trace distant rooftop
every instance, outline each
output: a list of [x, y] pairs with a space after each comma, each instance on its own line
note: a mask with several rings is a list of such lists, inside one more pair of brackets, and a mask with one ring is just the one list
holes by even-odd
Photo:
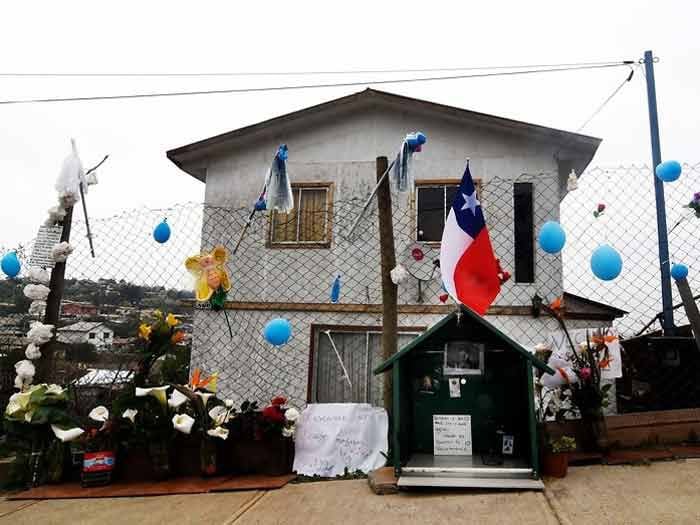
[[74, 323], [58, 329], [59, 332], [89, 332], [105, 324], [102, 322], [91, 322], [79, 321], [81, 322]]

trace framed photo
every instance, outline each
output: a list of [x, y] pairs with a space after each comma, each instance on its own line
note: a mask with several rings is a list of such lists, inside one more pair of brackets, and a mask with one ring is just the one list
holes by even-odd
[[484, 371], [484, 363], [485, 345], [481, 343], [477, 343], [466, 341], [453, 341], [445, 344], [444, 354], [443, 375], [447, 376], [472, 375], [482, 375]]

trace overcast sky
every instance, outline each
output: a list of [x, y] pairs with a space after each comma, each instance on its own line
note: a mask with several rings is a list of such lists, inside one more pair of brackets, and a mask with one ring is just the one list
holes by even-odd
[[[645, 49], [653, 49], [661, 60], [656, 66], [663, 156], [696, 163], [700, 121], [697, 22], [700, 9], [690, 1], [572, 2], [323, 2], [169, 2], [7, 2], [0, 21], [0, 72], [172, 72], [340, 70], [508, 65], [639, 59]], [[0, 245], [10, 247], [33, 238], [55, 196], [53, 184], [72, 137], [76, 138], [85, 165], [92, 165], [108, 152], [111, 158], [99, 174], [100, 184], [91, 191], [88, 201], [91, 215], [104, 216], [125, 208], [156, 207], [203, 199], [203, 185], [177, 169], [165, 158], [165, 150], [362, 89], [358, 87], [155, 99], [0, 106], [0, 168], [4, 200], [0, 210]], [[386, 90], [456, 106], [575, 131], [626, 76], [626, 68], [508, 78], [460, 80], [379, 86]], [[0, 78], [0, 99], [121, 94], [140, 92], [233, 88], [310, 81], [292, 77], [111, 79]], [[646, 99], [642, 75], [638, 75], [584, 131], [605, 139], [593, 165], [650, 162]], [[364, 74], [342, 79], [363, 80], [380, 76]], [[337, 77], [315, 77], [314, 81], [335, 81]]]

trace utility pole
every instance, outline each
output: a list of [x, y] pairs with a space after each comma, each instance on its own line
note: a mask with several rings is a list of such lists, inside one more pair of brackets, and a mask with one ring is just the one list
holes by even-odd
[[[57, 333], [61, 302], [64, 294], [66, 262], [56, 262], [52, 270], [49, 287], [50, 289], [47, 299], [47, 303], [44, 320], [44, 323], [54, 325], [57, 338]], [[52, 378], [51, 375], [54, 368], [54, 352], [56, 344], [56, 337], [41, 348], [42, 356], [37, 362], [38, 366], [38, 382], [51, 382]], [[66, 210], [62, 223], [62, 232], [59, 242], [69, 242], [71, 230], [73, 212], [74, 208], [72, 206]]]
[[644, 61], [646, 77], [652, 156], [652, 177], [654, 181], [660, 268], [661, 276], [662, 311], [661, 321], [664, 334], [673, 335], [675, 328], [673, 314], [668, 238], [665, 208], [665, 202], [663, 181], [655, 175], [656, 168], [661, 162], [661, 156], [654, 70], [654, 59], [653, 54], [651, 50], [644, 52]]
[[[388, 359], [396, 353], [397, 349], [398, 327], [398, 313], [397, 309], [398, 293], [398, 288], [391, 279], [390, 273], [396, 265], [392, 211], [392, 203], [389, 178], [386, 174], [388, 167], [388, 157], [376, 157], [376, 174], [378, 185], [377, 196], [379, 227], [380, 261], [382, 293], [382, 328], [381, 343], [383, 360]], [[392, 383], [390, 373], [384, 373], [384, 407], [389, 411], [392, 405]]]

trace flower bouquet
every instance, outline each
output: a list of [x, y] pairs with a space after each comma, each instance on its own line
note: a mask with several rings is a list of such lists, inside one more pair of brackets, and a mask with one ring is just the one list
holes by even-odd
[[220, 443], [228, 439], [229, 433], [227, 425], [236, 413], [231, 400], [222, 401], [215, 397], [217, 374], [206, 377], [196, 368], [188, 385], [172, 385], [174, 390], [168, 402], [175, 412], [172, 418], [173, 427], [178, 431], [178, 449], [179, 470], [181, 474], [194, 474], [195, 466], [192, 460], [198, 456], [198, 471], [204, 476], [211, 476], [221, 472], [221, 460], [219, 452]]
[[257, 410], [257, 404], [246, 401], [241, 406], [241, 414], [229, 424], [233, 437], [230, 442], [230, 453], [232, 457], [234, 471], [238, 473], [259, 473], [271, 475], [281, 475], [291, 472], [293, 460], [294, 447], [293, 440], [296, 428], [296, 423], [300, 415], [297, 409], [287, 406], [287, 399], [281, 396], [276, 396], [271, 401], [262, 411]]
[[58, 482], [62, 480], [64, 470], [66, 442], [74, 440], [84, 432], [77, 424], [76, 419], [68, 413], [68, 397], [65, 389], [56, 384], [38, 384], [24, 389], [10, 397], [5, 413], [5, 421], [6, 441], [9, 447], [15, 451], [15, 469], [18, 483], [29, 483], [35, 486], [45, 482]]
[[185, 332], [176, 328], [181, 322], [171, 313], [164, 315], [160, 310], [156, 310], [150, 322], [141, 324], [138, 329], [138, 336], [144, 343], [141, 349], [142, 358], [139, 363], [138, 368], [134, 377], [134, 384], [138, 387], [143, 387], [148, 380], [151, 369], [156, 360], [173, 350], [178, 343], [182, 342], [185, 338]]

